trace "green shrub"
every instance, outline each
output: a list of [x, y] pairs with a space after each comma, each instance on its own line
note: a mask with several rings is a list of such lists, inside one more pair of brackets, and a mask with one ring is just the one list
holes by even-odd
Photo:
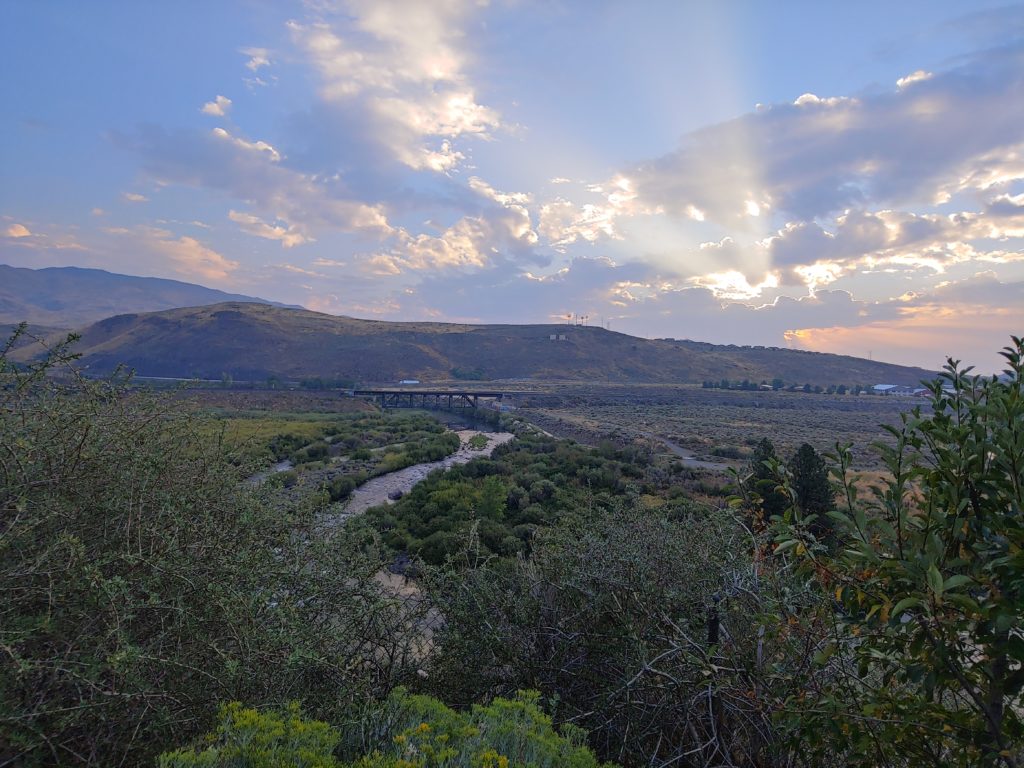
[[343, 734], [325, 723], [303, 718], [297, 704], [293, 704], [284, 712], [262, 712], [233, 703], [221, 708], [220, 726], [197, 747], [164, 753], [158, 760], [159, 768], [384, 768], [511, 768], [517, 765], [532, 768], [599, 768], [597, 760], [585, 745], [585, 733], [576, 727], [564, 726], [561, 734], [555, 731], [550, 718], [540, 709], [538, 693], [520, 693], [510, 700], [498, 698], [486, 707], [476, 706], [466, 713], [455, 712], [436, 699], [395, 691], [353, 738], [363, 742], [367, 732], [376, 743], [370, 753], [352, 758], [354, 762], [339, 761], [334, 754]]
[[292, 703], [284, 713], [264, 712], [246, 708], [237, 702], [222, 706], [217, 731], [204, 738], [202, 747], [195, 749], [180, 749], [162, 754], [157, 761], [158, 768], [334, 768], [339, 765], [333, 754], [339, 740], [339, 734], [325, 723], [303, 718], [297, 703]]

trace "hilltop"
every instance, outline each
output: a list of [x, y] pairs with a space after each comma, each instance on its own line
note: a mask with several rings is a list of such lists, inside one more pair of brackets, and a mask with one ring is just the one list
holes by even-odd
[[425, 382], [451, 379], [663, 383], [698, 383], [707, 379], [766, 381], [778, 376], [786, 381], [816, 384], [882, 382], [912, 384], [933, 375], [929, 371], [845, 356], [775, 348], [726, 346], [679, 340], [647, 340], [600, 328], [548, 324], [526, 325], [482, 325], [364, 320], [254, 303], [228, 302], [214, 305], [110, 317], [83, 328], [77, 349], [82, 363], [98, 373], [124, 363], [143, 376], [218, 378], [226, 374], [237, 380], [263, 380], [271, 376], [294, 379], [315, 377], [366, 382], [393, 382], [414, 377]]
[[104, 270], [72, 267], [56, 267], [33, 269], [0, 265], [0, 324], [7, 325], [26, 321], [34, 325], [55, 328], [74, 328], [125, 312], [149, 312], [181, 307], [205, 305], [224, 301], [273, 303], [263, 299], [225, 292], [195, 284], [167, 279], [116, 274]]

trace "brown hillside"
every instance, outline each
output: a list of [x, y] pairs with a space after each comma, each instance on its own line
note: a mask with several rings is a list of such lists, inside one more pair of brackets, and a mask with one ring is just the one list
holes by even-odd
[[[409, 377], [433, 382], [477, 374], [484, 380], [547, 380], [679, 383], [721, 379], [761, 381], [779, 377], [795, 383], [915, 383], [932, 375], [928, 371], [850, 357], [782, 349], [721, 346], [689, 341], [646, 340], [596, 327], [571, 327], [564, 325], [472, 325], [370, 321], [251, 303], [232, 302], [199, 307], [114, 316], [84, 328], [78, 348], [83, 364], [100, 373], [124, 362], [140, 375], [215, 378], [228, 373], [237, 380], [261, 380], [271, 376], [293, 379], [316, 377], [390, 383]], [[565, 335], [565, 340], [551, 340], [551, 335]]]

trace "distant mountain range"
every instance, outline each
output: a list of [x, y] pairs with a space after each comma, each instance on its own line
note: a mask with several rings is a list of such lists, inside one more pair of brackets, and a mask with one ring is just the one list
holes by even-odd
[[725, 346], [690, 341], [646, 340], [599, 328], [558, 325], [480, 325], [370, 321], [255, 303], [229, 302], [206, 306], [116, 315], [84, 327], [77, 348], [82, 364], [99, 373], [123, 363], [145, 376], [218, 378], [228, 374], [236, 380], [263, 380], [272, 376], [288, 379], [317, 378], [385, 383], [414, 378], [426, 382], [452, 379], [664, 383], [697, 382], [722, 379], [759, 381], [782, 377], [787, 383], [835, 384], [876, 383], [912, 384], [934, 376], [933, 372], [852, 357], [776, 348]]
[[147, 312], [191, 306], [199, 306], [228, 301], [261, 303], [282, 306], [263, 299], [228, 293], [198, 285], [167, 279], [122, 275], [101, 270], [72, 267], [45, 268], [37, 270], [0, 265], [0, 324], [10, 325], [25, 321], [35, 326], [70, 329], [79, 327], [117, 314], [128, 312]]

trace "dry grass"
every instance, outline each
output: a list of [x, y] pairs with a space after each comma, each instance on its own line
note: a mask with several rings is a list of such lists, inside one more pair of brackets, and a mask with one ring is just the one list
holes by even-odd
[[676, 443], [702, 457], [730, 456], [743, 458], [760, 439], [767, 437], [774, 443], [780, 456], [787, 458], [805, 441], [821, 451], [831, 451], [837, 442], [853, 444], [854, 468], [861, 470], [881, 469], [880, 457], [871, 444], [887, 440], [880, 424], [898, 424], [902, 413], [923, 402], [917, 399], [868, 396], [836, 396], [780, 392], [738, 392], [679, 387], [672, 390], [638, 389], [631, 392], [575, 391], [562, 407], [537, 409], [543, 417], [554, 418], [593, 438], [611, 433], [624, 437], [649, 433]]

